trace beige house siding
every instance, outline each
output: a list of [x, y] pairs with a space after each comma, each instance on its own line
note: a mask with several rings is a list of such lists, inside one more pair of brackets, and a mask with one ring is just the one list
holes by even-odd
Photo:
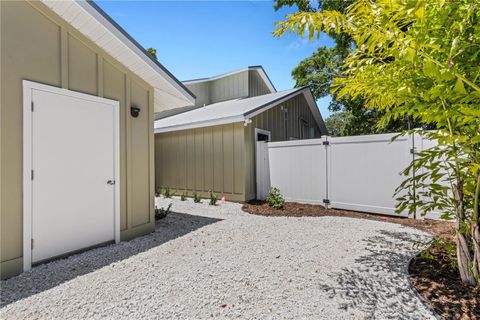
[[[153, 207], [154, 188], [153, 91], [151, 87], [120, 65], [111, 57], [57, 16], [41, 3], [20, 1], [10, 2], [1, 0], [1, 111], [0, 214], [1, 230], [0, 257], [1, 277], [3, 278], [22, 272], [22, 135], [22, 80], [29, 80], [120, 101], [120, 149], [121, 239], [125, 240], [154, 230]], [[132, 103], [142, 109], [138, 118], [131, 118], [129, 108]]]
[[[246, 167], [245, 176], [246, 194], [246, 199], [253, 199], [256, 195], [255, 149], [255, 136], [254, 132], [255, 128], [266, 130], [271, 132], [271, 137], [272, 141], [283, 141], [292, 139], [301, 139], [301, 124], [302, 120], [306, 122], [308, 126], [314, 128], [314, 134], [313, 138], [318, 138], [321, 136], [320, 129], [314, 119], [304, 95], [298, 95], [280, 105], [270, 109], [252, 118], [252, 123], [245, 128]], [[287, 110], [287, 123], [285, 127], [285, 110]], [[309, 136], [303, 138], [311, 138]]]
[[239, 201], [244, 200], [244, 174], [245, 168], [244, 139], [244, 128], [242, 122], [224, 125], [156, 134], [155, 138], [156, 188], [167, 187], [179, 194], [186, 191], [190, 197], [196, 191], [203, 197], [207, 197], [210, 189], [221, 196], [225, 196], [227, 200]]
[[186, 83], [185, 85], [196, 97], [195, 107], [196, 106], [203, 106], [211, 103], [210, 92], [210, 83], [208, 82], [197, 82], [195, 83], [190, 83], [192, 84]]
[[248, 96], [251, 97], [258, 96], [271, 93], [271, 92], [268, 87], [260, 76], [258, 71], [256, 70], [248, 70]]
[[185, 86], [195, 94], [197, 98], [195, 106], [201, 106], [215, 103], [231, 99], [247, 97], [249, 93], [249, 85], [248, 70], [237, 73], [214, 80], [203, 81], [190, 83], [186, 81]]
[[227, 100], [245, 97], [249, 96], [248, 95], [248, 75], [247, 71], [246, 71], [224, 77], [210, 82], [210, 93], [211, 103], [214, 103]]

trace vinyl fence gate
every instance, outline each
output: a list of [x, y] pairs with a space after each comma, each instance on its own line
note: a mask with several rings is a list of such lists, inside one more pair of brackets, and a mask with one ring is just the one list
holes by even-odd
[[[418, 135], [400, 136], [392, 142], [392, 138], [398, 134], [385, 134], [342, 137], [323, 137], [319, 139], [298, 140], [257, 144], [257, 198], [264, 200], [268, 193], [270, 186], [278, 187], [286, 200], [302, 203], [323, 204], [329, 208], [333, 208], [399, 216], [395, 211], [396, 201], [394, 195], [395, 190], [405, 178], [401, 173], [412, 161], [415, 153], [433, 146], [432, 142], [424, 139]], [[439, 214], [431, 213], [427, 218], [439, 218]], [[401, 212], [400, 216], [408, 216], [408, 212]]]

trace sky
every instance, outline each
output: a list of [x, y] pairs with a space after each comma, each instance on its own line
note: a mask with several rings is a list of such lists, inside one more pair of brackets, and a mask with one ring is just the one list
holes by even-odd
[[[212, 76], [254, 65], [262, 65], [278, 91], [294, 88], [295, 83], [290, 73], [301, 60], [310, 56], [320, 46], [333, 46], [333, 41], [325, 35], [312, 42], [293, 34], [286, 35], [280, 39], [273, 37], [274, 23], [283, 20], [286, 14], [294, 12], [295, 8], [285, 8], [275, 12], [272, 1], [96, 1], [97, 4], [145, 48], [152, 47], [157, 49], [157, 59], [180, 80], [185, 80]], [[328, 105], [331, 98], [327, 97], [317, 102], [324, 119], [329, 115]]]

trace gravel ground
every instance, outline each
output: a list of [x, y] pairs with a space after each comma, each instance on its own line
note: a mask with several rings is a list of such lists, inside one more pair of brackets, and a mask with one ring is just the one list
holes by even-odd
[[428, 239], [427, 235], [417, 230], [390, 223], [341, 217], [264, 217], [242, 213], [240, 204], [226, 203], [213, 207], [205, 203], [195, 204], [190, 200], [182, 202], [177, 199], [161, 199], [160, 206], [173, 202], [173, 213], [157, 223], [156, 232], [131, 241], [96, 249], [36, 267], [30, 271], [1, 283], [1, 301], [0, 318], [5, 319], [202, 319], [210, 318], [239, 319], [430, 319], [434, 317], [424, 306], [409, 287], [406, 272], [407, 261], [419, 248], [414, 245]]

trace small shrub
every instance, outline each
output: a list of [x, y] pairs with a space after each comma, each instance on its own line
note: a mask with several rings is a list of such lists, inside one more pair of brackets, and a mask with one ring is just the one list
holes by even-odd
[[193, 196], [194, 203], [200, 203], [201, 201], [201, 199], [197, 192], [195, 192], [194, 191]]
[[185, 201], [188, 194], [187, 192], [183, 192], [180, 197], [181, 202], [182, 201]]
[[216, 204], [218, 200], [218, 195], [210, 190], [209, 193], [210, 202], [208, 203], [211, 205], [216, 205]]
[[163, 196], [166, 198], [171, 198], [172, 196], [172, 195], [171, 191], [169, 187], [164, 187], [163, 190]]
[[162, 207], [160, 208], [156, 207], [155, 210], [155, 220], [159, 220], [165, 218], [171, 211], [172, 203], [170, 203], [167, 207], [166, 209]]
[[157, 197], [160, 197], [161, 195], [161, 188], [158, 188], [155, 193], [156, 198]]
[[423, 251], [421, 255], [424, 259], [431, 260], [436, 260], [440, 264], [441, 268], [450, 270], [454, 271], [458, 270], [458, 264], [456, 256], [456, 244], [445, 240], [440, 238], [441, 239], [433, 239], [430, 243], [429, 248]]
[[281, 194], [279, 189], [275, 187], [271, 187], [269, 194], [266, 200], [269, 205], [270, 206], [276, 209], [282, 209], [285, 203], [285, 201], [282, 195]]

